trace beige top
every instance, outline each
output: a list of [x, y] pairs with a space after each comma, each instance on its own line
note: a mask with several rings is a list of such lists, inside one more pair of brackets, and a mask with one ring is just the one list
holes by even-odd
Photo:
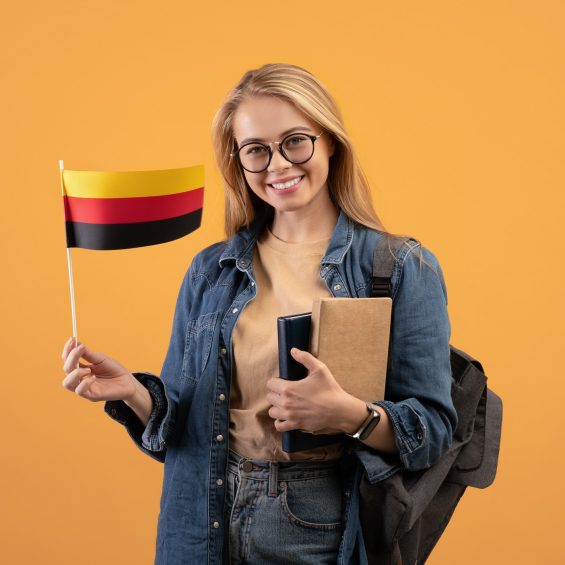
[[282, 451], [280, 433], [274, 428], [274, 421], [268, 414], [270, 405], [266, 398], [268, 379], [279, 376], [278, 361], [277, 317], [312, 311], [313, 298], [331, 295], [319, 273], [321, 260], [325, 254], [331, 238], [308, 243], [289, 243], [276, 238], [268, 228], [261, 235], [254, 250], [253, 263], [257, 294], [245, 307], [238, 318], [233, 334], [234, 367], [230, 403], [230, 448], [243, 456], [266, 460], [313, 460], [336, 459], [341, 456], [343, 448], [339, 443], [293, 454]]

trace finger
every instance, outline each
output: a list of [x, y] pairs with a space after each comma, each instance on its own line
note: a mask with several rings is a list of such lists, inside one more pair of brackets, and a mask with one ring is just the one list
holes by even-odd
[[293, 422], [289, 420], [275, 420], [274, 424], [277, 431], [281, 432], [295, 430], [293, 429], [298, 429], [298, 426]]
[[77, 387], [81, 381], [81, 379], [91, 374], [90, 368], [76, 368], [68, 374], [66, 378], [62, 382], [62, 386], [67, 389], [74, 392]]
[[280, 408], [272, 406], [268, 411], [268, 414], [272, 419], [277, 420], [282, 420], [284, 419], [286, 415]]
[[303, 365], [311, 372], [318, 369], [320, 369], [325, 365], [320, 360], [307, 351], [301, 350], [297, 348], [291, 348], [290, 352], [293, 358], [297, 361]]
[[279, 394], [272, 392], [268, 392], [266, 396], [267, 401], [273, 406], [279, 406], [280, 404], [281, 399]]
[[68, 339], [63, 348], [62, 355], [63, 362], [65, 360], [73, 346], [74, 342], [74, 338], [72, 337]]
[[78, 367], [79, 360], [81, 357], [85, 346], [82, 344], [77, 345], [79, 346], [73, 348], [68, 355], [64, 363], [63, 368], [64, 372], [68, 374], [76, 368]]
[[99, 352], [94, 351], [85, 345], [83, 343], [84, 348], [81, 357], [90, 363], [95, 364], [99, 364], [106, 360], [106, 356]]
[[75, 391], [76, 394], [82, 397], [89, 399], [89, 400], [93, 398], [92, 394], [90, 390], [90, 386], [95, 382], [97, 376], [93, 375], [92, 376], [84, 378], [76, 388]]
[[273, 377], [268, 380], [266, 384], [268, 391], [278, 394], [284, 393], [291, 383], [288, 381], [279, 377]]

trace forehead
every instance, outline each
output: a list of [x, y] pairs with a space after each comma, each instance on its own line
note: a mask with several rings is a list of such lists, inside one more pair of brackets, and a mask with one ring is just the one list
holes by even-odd
[[313, 130], [316, 125], [290, 102], [274, 96], [254, 96], [241, 103], [235, 113], [233, 121], [233, 132], [237, 142], [247, 138], [254, 138], [268, 140], [278, 140], [281, 134], [291, 128], [303, 126]]

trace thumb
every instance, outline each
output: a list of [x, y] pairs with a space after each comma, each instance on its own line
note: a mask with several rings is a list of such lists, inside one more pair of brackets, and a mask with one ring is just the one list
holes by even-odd
[[107, 357], [101, 353], [94, 351], [88, 348], [84, 343], [80, 345], [84, 348], [81, 354], [81, 358], [82, 358], [90, 363], [94, 364], [98, 364], [103, 362]]
[[311, 372], [315, 370], [320, 368], [323, 363], [317, 359], [317, 358], [307, 351], [303, 350], [293, 347], [290, 352], [293, 358], [297, 361], [303, 365]]

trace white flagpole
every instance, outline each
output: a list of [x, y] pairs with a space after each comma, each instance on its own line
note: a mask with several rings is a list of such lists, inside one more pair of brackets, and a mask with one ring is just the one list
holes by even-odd
[[[71, 307], [72, 314], [73, 334], [74, 339], [76, 345], [78, 342], [77, 328], [76, 321], [75, 296], [74, 291], [73, 272], [72, 267], [71, 252], [70, 247], [67, 247], [67, 254], [68, 268], [70, 289]], [[60, 176], [61, 188], [63, 196], [65, 195], [64, 187], [63, 176], [64, 165], [63, 160], [59, 160]]]

